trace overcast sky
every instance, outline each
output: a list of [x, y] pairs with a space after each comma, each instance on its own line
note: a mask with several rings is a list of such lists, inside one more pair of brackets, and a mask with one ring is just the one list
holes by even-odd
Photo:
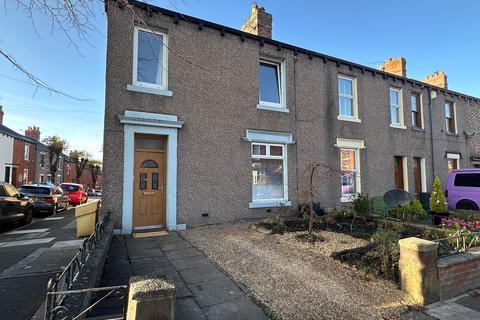
[[[273, 15], [273, 38], [282, 41], [376, 68], [387, 57], [404, 56], [407, 60], [407, 76], [420, 80], [426, 75], [441, 69], [448, 74], [449, 89], [480, 97], [480, 65], [478, 36], [480, 32], [480, 1], [470, 0], [392, 0], [292, 1], [267, 0], [256, 2]], [[106, 18], [101, 4], [96, 7], [98, 32], [94, 32], [89, 39], [90, 44], [76, 40], [80, 53], [73, 47], [62, 33], [55, 29], [52, 34], [50, 21], [39, 14], [35, 18], [35, 32], [31, 21], [24, 12], [7, 1], [6, 8], [0, 8], [0, 48], [9, 53], [33, 73], [52, 86], [87, 101], [79, 101], [35, 89], [27, 80], [0, 56], [0, 103], [5, 110], [4, 124], [19, 132], [32, 125], [39, 126], [43, 137], [56, 134], [68, 140], [72, 149], [85, 149], [100, 159], [103, 134], [106, 44]], [[149, 2], [163, 7], [239, 29], [250, 13], [251, 1], [243, 0], [216, 1], [212, 0], [157, 0]]]

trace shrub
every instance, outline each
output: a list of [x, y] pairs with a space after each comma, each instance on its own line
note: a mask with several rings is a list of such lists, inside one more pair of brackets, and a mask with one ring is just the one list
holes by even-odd
[[440, 213], [447, 212], [448, 208], [445, 196], [444, 195], [441, 187], [441, 183], [439, 178], [435, 176], [432, 193], [431, 194], [429, 204], [430, 202], [430, 211]]
[[457, 217], [463, 220], [472, 222], [480, 220], [480, 211], [468, 210], [461, 210], [457, 209], [450, 214], [451, 217]]
[[358, 193], [354, 196], [354, 197], [352, 202], [354, 214], [357, 217], [363, 219], [366, 223], [366, 220], [370, 215], [372, 211], [372, 201], [369, 197], [368, 194]]
[[370, 253], [366, 259], [371, 260], [368, 258], [377, 257], [379, 260], [379, 270], [381, 275], [388, 279], [394, 279], [397, 272], [398, 263], [400, 254], [398, 242], [400, 238], [400, 233], [391, 229], [380, 229], [372, 236], [372, 240], [374, 247], [373, 252]]
[[308, 233], [298, 233], [300, 234], [296, 234], [295, 237], [298, 241], [314, 243], [315, 242], [321, 242], [325, 240], [323, 236], [313, 233], [312, 234], [311, 239], [308, 235]]
[[285, 233], [286, 229], [286, 227], [284, 221], [281, 217], [278, 216], [273, 218], [268, 218], [261, 221], [258, 225], [272, 231], [272, 234], [281, 234]]

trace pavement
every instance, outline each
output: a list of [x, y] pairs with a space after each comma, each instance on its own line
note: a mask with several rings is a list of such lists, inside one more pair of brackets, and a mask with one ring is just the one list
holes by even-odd
[[[236, 283], [222, 270], [210, 261], [206, 256], [178, 234], [171, 231], [168, 235], [142, 238], [135, 238], [128, 236], [114, 236], [107, 259], [101, 281], [101, 286], [128, 285], [129, 277], [139, 275], [145, 275], [153, 273], [162, 275], [174, 283], [177, 289], [176, 294], [175, 319], [179, 320], [212, 319], [229, 319], [233, 320], [250, 319], [268, 319], [264, 312], [252, 299], [247, 288], [241, 286]], [[89, 316], [98, 316], [121, 313], [122, 307], [121, 302], [108, 300], [101, 302]]]
[[424, 311], [417, 311], [411, 310], [401, 315], [400, 319], [403, 320], [475, 320], [480, 319], [480, 290], [475, 290], [465, 294], [464, 294], [448, 300], [431, 304], [425, 307]]
[[78, 250], [82, 240], [76, 239], [76, 228], [73, 209], [55, 215], [41, 218], [34, 218], [31, 224], [24, 226], [16, 224], [1, 225], [0, 230], [0, 318], [3, 320], [30, 319], [45, 298], [46, 289], [48, 280], [53, 277], [71, 260]]

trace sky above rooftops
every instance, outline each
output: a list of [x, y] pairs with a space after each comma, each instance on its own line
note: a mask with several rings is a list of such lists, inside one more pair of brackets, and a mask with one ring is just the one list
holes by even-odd
[[[480, 67], [478, 34], [480, 30], [480, 1], [470, 0], [459, 1], [449, 0], [438, 1], [428, 0], [375, 0], [309, 1], [266, 0], [255, 2], [273, 14], [273, 39], [288, 43], [372, 67], [377, 67], [385, 58], [403, 56], [407, 61], [407, 77], [419, 80], [439, 69], [446, 72], [450, 89], [480, 98]], [[28, 126], [39, 126], [43, 137], [56, 134], [68, 140], [72, 149], [85, 149], [101, 160], [105, 80], [106, 42], [106, 18], [101, 4], [96, 6], [98, 32], [92, 32], [88, 43], [77, 40], [78, 51], [58, 29], [51, 32], [51, 22], [39, 14], [35, 17], [35, 32], [30, 18], [8, 1], [5, 8], [0, 9], [0, 48], [13, 56], [30, 71], [55, 88], [85, 100], [81, 101], [38, 90], [4, 60], [0, 57], [0, 105], [4, 105], [4, 124], [22, 134]], [[156, 0], [149, 3], [239, 29], [250, 13], [251, 1], [175, 0]]]

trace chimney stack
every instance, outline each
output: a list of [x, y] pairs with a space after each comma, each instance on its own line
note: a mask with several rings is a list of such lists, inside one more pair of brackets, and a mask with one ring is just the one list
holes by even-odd
[[272, 38], [272, 16], [269, 12], [268, 14], [263, 7], [259, 8], [256, 4], [252, 4], [251, 15], [243, 25], [241, 29], [243, 31], [256, 35], [267, 38]]
[[432, 74], [425, 77], [423, 81], [424, 82], [434, 86], [446, 89], [448, 89], [447, 76], [444, 71], [437, 71]]
[[39, 127], [38, 127], [32, 126], [34, 127], [28, 127], [27, 131], [26, 129], [25, 132], [25, 136], [32, 138], [38, 141], [40, 141], [40, 131]]
[[406, 62], [405, 58], [401, 57], [397, 57], [399, 58], [387, 58], [387, 59], [384, 64], [380, 65], [380, 70], [390, 73], [405, 77], [406, 77]]
[[3, 119], [4, 113], [2, 109], [2, 107], [0, 104], [0, 125], [3, 125]]

